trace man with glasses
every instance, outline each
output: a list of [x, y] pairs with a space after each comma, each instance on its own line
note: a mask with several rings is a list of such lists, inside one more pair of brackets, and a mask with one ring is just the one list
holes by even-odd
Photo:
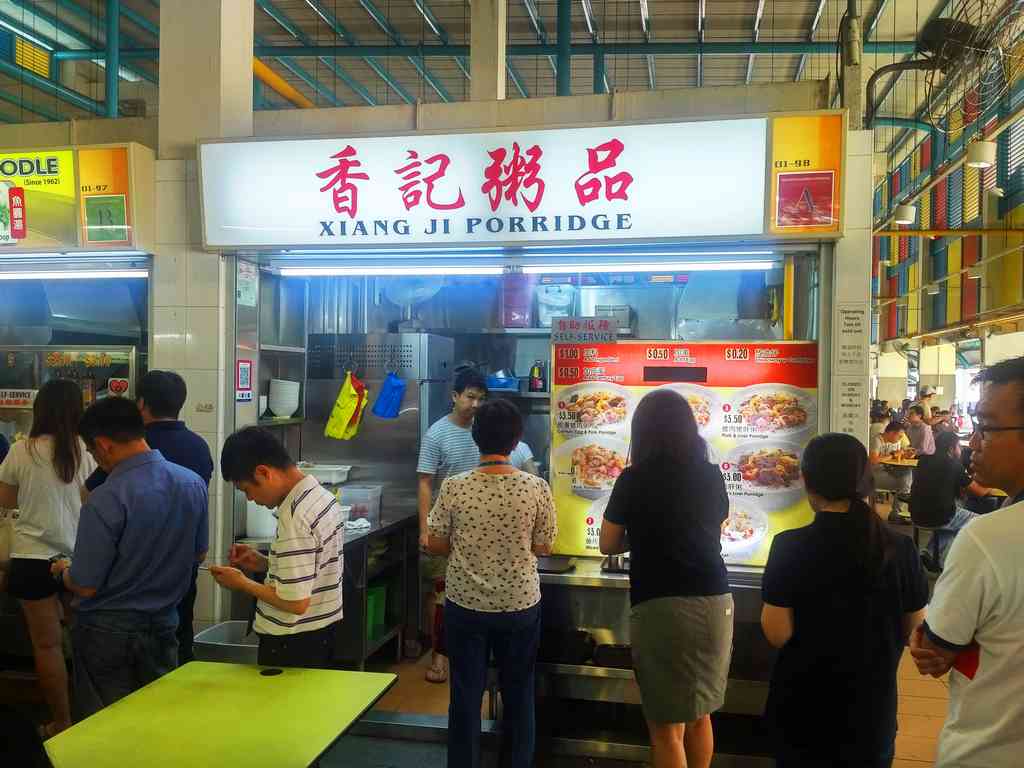
[[991, 768], [1018, 766], [1024, 753], [1024, 619], [1024, 403], [1024, 356], [989, 367], [976, 378], [982, 385], [982, 397], [977, 410], [977, 428], [971, 440], [973, 473], [979, 484], [1004, 490], [1009, 495], [1008, 505], [965, 526], [953, 543], [927, 612], [927, 620], [911, 636], [911, 650], [920, 673], [940, 677], [949, 671], [950, 703], [948, 719], [939, 740], [937, 767], [980, 766]]

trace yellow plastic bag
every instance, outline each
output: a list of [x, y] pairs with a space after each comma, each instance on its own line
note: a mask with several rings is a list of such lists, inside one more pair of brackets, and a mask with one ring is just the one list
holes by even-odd
[[326, 437], [342, 440], [350, 440], [357, 434], [369, 396], [369, 391], [358, 378], [349, 371], [339, 393], [324, 431]]

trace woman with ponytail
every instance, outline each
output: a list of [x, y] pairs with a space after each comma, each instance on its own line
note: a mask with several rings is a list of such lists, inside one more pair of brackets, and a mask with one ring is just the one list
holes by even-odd
[[33, 401], [33, 424], [27, 439], [14, 444], [0, 468], [0, 507], [19, 508], [19, 516], [15, 521], [7, 591], [20, 601], [30, 636], [40, 685], [53, 719], [40, 730], [46, 739], [70, 726], [68, 683], [62, 644], [60, 587], [50, 572], [50, 560], [60, 555], [69, 556], [74, 550], [85, 481], [97, 467], [77, 432], [83, 412], [82, 392], [76, 382], [56, 378], [44, 384]]
[[927, 582], [912, 538], [890, 531], [861, 496], [869, 459], [863, 446], [850, 435], [832, 433], [814, 438], [804, 450], [801, 470], [815, 518], [809, 526], [779, 534], [774, 538], [764, 576], [762, 625], [769, 643], [781, 649], [772, 676], [766, 716], [774, 735], [777, 768], [887, 768], [892, 764], [897, 723], [897, 668], [910, 632], [922, 621], [928, 596]]

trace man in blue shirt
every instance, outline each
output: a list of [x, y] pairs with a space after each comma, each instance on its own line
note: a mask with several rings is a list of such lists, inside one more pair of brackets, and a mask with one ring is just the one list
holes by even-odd
[[[137, 404], [145, 426], [145, 439], [150, 448], [159, 451], [166, 460], [193, 471], [209, 485], [213, 471], [213, 460], [207, 443], [202, 437], [189, 430], [179, 416], [187, 398], [187, 386], [181, 376], [171, 371], [151, 370], [142, 377], [137, 388]], [[197, 573], [197, 566], [192, 573], [189, 589], [178, 606], [178, 664], [184, 664], [193, 660], [193, 621]], [[107, 479], [107, 473], [100, 467], [86, 480], [86, 487], [91, 493]]]
[[143, 419], [134, 403], [114, 396], [92, 405], [83, 417], [78, 430], [90, 453], [109, 476], [83, 506], [72, 561], [55, 562], [53, 570], [65, 587], [81, 598], [73, 631], [74, 699], [77, 720], [91, 715], [175, 668], [177, 661], [177, 607], [187, 591], [194, 565], [204, 559], [208, 545], [208, 492], [206, 483], [193, 472], [170, 462], [146, 443]]

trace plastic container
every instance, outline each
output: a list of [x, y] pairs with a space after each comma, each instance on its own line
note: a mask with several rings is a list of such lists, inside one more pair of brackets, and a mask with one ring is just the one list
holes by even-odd
[[247, 538], [273, 540], [276, 536], [278, 521], [272, 510], [249, 500], [246, 507], [246, 534]]
[[246, 634], [247, 621], [233, 620], [214, 625], [198, 633], [194, 640], [194, 652], [196, 660], [245, 664], [256, 664], [258, 652], [258, 637], [253, 633]]
[[324, 485], [338, 485], [346, 482], [352, 467], [351, 465], [338, 465], [308, 464], [300, 463], [299, 468], [305, 473], [311, 475]]
[[385, 623], [387, 596], [387, 585], [380, 585], [367, 588], [367, 603], [366, 624], [367, 638], [372, 640], [374, 636], [378, 634]]
[[366, 518], [372, 525], [376, 525], [380, 522], [381, 501], [383, 486], [370, 484], [364, 485], [351, 484], [341, 487], [341, 503], [351, 507], [350, 519], [357, 519]]

